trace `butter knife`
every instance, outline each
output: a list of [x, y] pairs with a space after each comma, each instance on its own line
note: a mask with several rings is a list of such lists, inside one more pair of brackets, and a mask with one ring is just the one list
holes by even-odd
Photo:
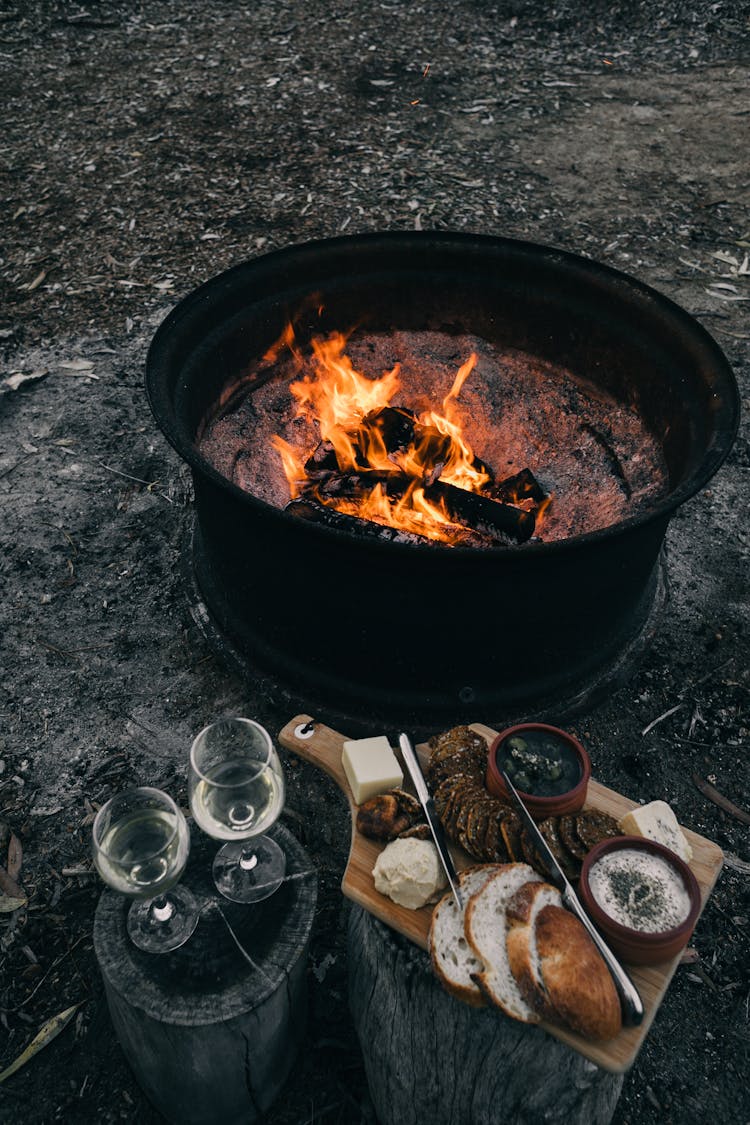
[[561, 893], [563, 902], [579, 919], [586, 929], [600, 953], [612, 977], [620, 999], [624, 1026], [638, 1026], [642, 1021], [644, 1012], [642, 1000], [634, 984], [592, 923], [582, 906], [572, 886], [526, 807], [506, 771], [501, 770], [501, 774], [513, 804], [530, 835], [535, 847], [548, 870], [550, 880]]
[[404, 761], [425, 814], [436, 848], [456, 903], [462, 914], [464, 907], [457, 874], [449, 851], [444, 831], [428, 789], [409, 735], [402, 732], [399, 736], [399, 743]]

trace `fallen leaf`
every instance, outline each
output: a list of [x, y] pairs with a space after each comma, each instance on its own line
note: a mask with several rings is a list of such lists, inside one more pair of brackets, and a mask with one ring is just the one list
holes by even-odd
[[18, 286], [19, 290], [31, 292], [37, 289], [45, 279], [47, 275], [47, 271], [42, 269], [39, 273], [31, 282]]
[[59, 364], [61, 369], [75, 371], [85, 371], [91, 369], [94, 365], [92, 361], [86, 360], [81, 358], [77, 358], [70, 361], [64, 361]]
[[46, 1022], [32, 1041], [18, 1057], [0, 1074], [0, 1084], [22, 1067], [42, 1049], [61, 1033], [74, 1014], [81, 1005], [78, 1003], [64, 1010]]
[[49, 373], [45, 369], [32, 372], [17, 372], [2, 381], [2, 387], [7, 388], [8, 391], [15, 391], [25, 384], [31, 382], [41, 380]]
[[6, 895], [15, 898], [25, 898], [25, 893], [18, 883], [13, 879], [2, 865], [0, 865], [0, 889]]
[[26, 905], [28, 900], [24, 897], [20, 898], [4, 895], [0, 895], [0, 914], [7, 913], [12, 913], [17, 910]]
[[13, 880], [17, 880], [22, 866], [23, 850], [19, 839], [15, 834], [11, 833], [8, 850], [7, 863], [7, 870], [8, 874]]

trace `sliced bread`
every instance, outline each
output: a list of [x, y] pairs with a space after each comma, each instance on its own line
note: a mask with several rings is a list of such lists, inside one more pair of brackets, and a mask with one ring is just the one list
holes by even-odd
[[466, 935], [473, 952], [483, 967], [473, 978], [489, 1000], [511, 1017], [526, 1023], [537, 1023], [541, 1017], [524, 998], [510, 968], [506, 947], [507, 927], [506, 913], [509, 901], [522, 885], [528, 882], [542, 882], [540, 877], [528, 864], [506, 864], [470, 899], [466, 908]]
[[[450, 994], [468, 1004], [477, 1007], [484, 1006], [484, 996], [473, 979], [474, 975], [482, 971], [483, 965], [474, 955], [465, 936], [464, 925], [464, 913], [459, 910], [452, 893], [448, 893], [440, 901], [433, 912], [429, 936], [429, 950], [434, 971], [439, 981]], [[484, 865], [467, 869], [460, 874], [459, 882], [465, 905], [500, 869], [500, 865]]]
[[547, 998], [542, 979], [536, 937], [536, 920], [540, 910], [549, 905], [562, 906], [560, 892], [552, 885], [541, 882], [529, 882], [523, 884], [510, 899], [506, 914], [508, 928], [506, 943], [508, 962], [519, 989], [527, 1004], [546, 1019], [556, 1020], [556, 1011]]

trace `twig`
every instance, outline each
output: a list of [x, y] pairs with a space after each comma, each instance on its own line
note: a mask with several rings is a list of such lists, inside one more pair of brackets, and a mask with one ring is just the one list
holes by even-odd
[[696, 773], [692, 773], [692, 779], [694, 784], [706, 797], [727, 813], [746, 825], [750, 825], [750, 813], [746, 810], [735, 804], [721, 793], [716, 787]]
[[34, 996], [41, 986], [57, 966], [83, 942], [87, 938], [91, 935], [84, 934], [59, 957], [55, 960], [47, 971], [41, 978], [30, 994], [17, 1006], [10, 1008], [0, 1008], [0, 1012], [7, 1014], [12, 1014], [20, 1011]]
[[651, 731], [654, 727], [673, 714], [683, 706], [685, 697], [689, 695], [693, 690], [733, 663], [736, 658], [730, 657], [721, 664], [706, 673], [692, 684], [684, 688], [677, 696], [682, 701], [656, 718], [641, 731], [641, 736], [644, 736]]
[[741, 859], [732, 852], [724, 851], [724, 864], [728, 867], [741, 873], [746, 875], [750, 875], [750, 863]]
[[[94, 459], [98, 465], [109, 471], [126, 479], [145, 485], [151, 492], [157, 483], [157, 481], [150, 482], [115, 468], [95, 458]], [[163, 492], [157, 492], [156, 494], [162, 497], [172, 505], [173, 500]]]
[[655, 719], [644, 728], [641, 732], [641, 736], [644, 736], [664, 720], [676, 712], [685, 705], [681, 702], [671, 708]]

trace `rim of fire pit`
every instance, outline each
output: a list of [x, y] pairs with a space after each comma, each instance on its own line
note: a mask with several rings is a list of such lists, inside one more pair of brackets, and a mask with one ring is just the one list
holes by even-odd
[[[146, 363], [146, 392], [149, 405], [169, 443], [189, 465], [231, 493], [238, 501], [286, 523], [294, 517], [245, 491], [214, 468], [199, 452], [193, 435], [188, 436], [176, 413], [174, 396], [175, 378], [170, 380], [170, 372], [180, 371], [190, 351], [185, 346], [186, 324], [191, 324], [192, 334], [203, 329], [206, 333], [253, 303], [272, 294], [281, 297], [288, 291], [301, 300], [298, 276], [323, 256], [340, 254], [356, 277], [355, 253], [380, 247], [408, 254], [410, 246], [416, 252], [453, 250], [465, 256], [467, 273], [475, 256], [486, 268], [486, 256], [515, 257], [525, 265], [535, 259], [538, 269], [558, 272], [562, 284], [592, 284], [618, 302], [627, 301], [637, 314], [649, 319], [658, 318], [688, 342], [710, 378], [714, 400], [712, 432], [699, 464], [652, 506], [605, 527], [554, 541], [532, 540], [522, 546], [523, 554], [561, 554], [609, 538], [612, 532], [642, 527], [666, 517], [698, 492], [712, 478], [727, 457], [739, 428], [740, 396], [733, 370], [713, 337], [694, 317], [661, 293], [628, 274], [591, 259], [547, 245], [489, 235], [435, 231], [407, 232], [391, 231], [314, 240], [264, 254], [223, 271], [184, 297], [159, 325], [150, 347]], [[367, 539], [367, 551], [444, 554], [446, 550], [463, 555], [485, 554], [473, 547], [418, 544]], [[347, 531], [306, 523], [301, 530], [310, 537], [351, 539]], [[494, 556], [518, 553], [518, 545], [496, 546], [489, 552]], [[317, 286], [306, 286], [307, 296]]]

